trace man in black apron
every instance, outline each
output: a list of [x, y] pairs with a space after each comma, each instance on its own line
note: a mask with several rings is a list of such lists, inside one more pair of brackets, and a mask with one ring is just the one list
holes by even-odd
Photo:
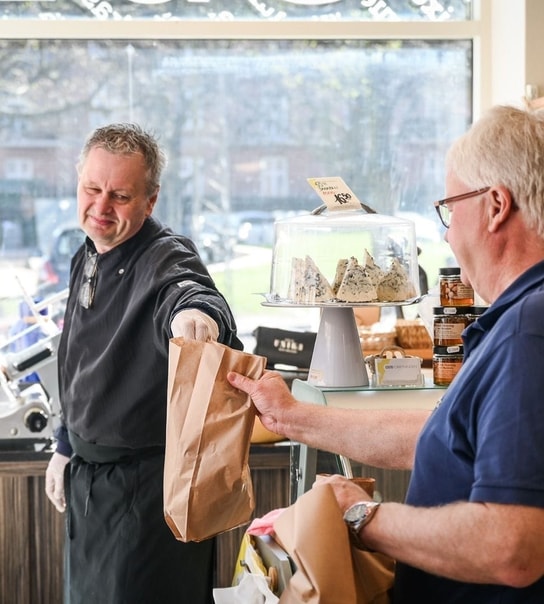
[[59, 380], [63, 425], [56, 431], [57, 447], [46, 473], [46, 492], [59, 511], [66, 509], [65, 604], [212, 603], [214, 540], [188, 544], [177, 541], [164, 521], [162, 489], [165, 437], [169, 338], [176, 336], [217, 341], [241, 350], [232, 313], [203, 264], [192, 241], [174, 233], [151, 216], [158, 196], [165, 157], [153, 137], [135, 125], [113, 124], [94, 131], [85, 143], [78, 166], [78, 217], [87, 238], [72, 260], [69, 296], [59, 351]]

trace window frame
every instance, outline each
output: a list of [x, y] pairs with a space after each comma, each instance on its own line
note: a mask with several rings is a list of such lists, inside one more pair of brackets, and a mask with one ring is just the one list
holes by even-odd
[[473, 116], [478, 116], [484, 108], [490, 106], [492, 82], [491, 43], [492, 0], [473, 0], [473, 19], [464, 21], [265, 21], [221, 21], [175, 20], [171, 21], [151, 20], [49, 19], [12, 19], [0, 20], [0, 35], [4, 40], [31, 39], [81, 39], [144, 40], [163, 39], [173, 40], [262, 39], [432, 39], [472, 39], [474, 46], [473, 83]]

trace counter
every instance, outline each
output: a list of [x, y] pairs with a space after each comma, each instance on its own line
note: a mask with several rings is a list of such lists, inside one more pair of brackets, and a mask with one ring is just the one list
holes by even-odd
[[[64, 515], [59, 513], [49, 501], [45, 493], [45, 473], [50, 453], [0, 451], [0, 571], [0, 602], [23, 604], [60, 604], [62, 600], [63, 550], [64, 538]], [[260, 517], [270, 510], [289, 505], [289, 468], [290, 450], [288, 442], [272, 445], [251, 445], [250, 464], [256, 503], [255, 517]], [[217, 537], [216, 586], [225, 587], [230, 585], [242, 536], [247, 527], [240, 527]]]

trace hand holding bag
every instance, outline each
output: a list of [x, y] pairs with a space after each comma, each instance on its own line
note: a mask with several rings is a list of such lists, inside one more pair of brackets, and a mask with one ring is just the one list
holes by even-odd
[[276, 539], [292, 559], [297, 569], [280, 598], [280, 604], [377, 604], [391, 604], [390, 593], [394, 577], [394, 560], [384, 554], [360, 550], [351, 545], [349, 534], [331, 486], [327, 484], [317, 484], [284, 511], [274, 522]]
[[173, 337], [170, 341], [165, 463], [164, 470], [164, 512], [166, 521], [176, 538], [182, 541], [200, 541], [249, 522], [255, 506], [250, 470], [248, 465], [250, 441], [255, 419], [255, 410], [248, 395], [232, 387], [226, 379], [227, 372], [233, 370], [256, 379], [263, 374], [266, 358], [235, 350], [216, 342], [204, 342]]

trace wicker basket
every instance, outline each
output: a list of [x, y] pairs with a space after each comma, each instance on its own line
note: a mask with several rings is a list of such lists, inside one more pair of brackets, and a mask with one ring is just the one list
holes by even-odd
[[370, 351], [381, 351], [383, 348], [396, 345], [397, 333], [395, 329], [386, 332], [380, 331], [373, 331], [372, 328], [360, 326], [358, 330], [362, 348], [364, 354], [366, 354]]
[[423, 349], [432, 348], [433, 344], [432, 340], [422, 320], [418, 319], [411, 320], [405, 319], [398, 319], [396, 323], [396, 330], [398, 343], [402, 348], [411, 349]]

